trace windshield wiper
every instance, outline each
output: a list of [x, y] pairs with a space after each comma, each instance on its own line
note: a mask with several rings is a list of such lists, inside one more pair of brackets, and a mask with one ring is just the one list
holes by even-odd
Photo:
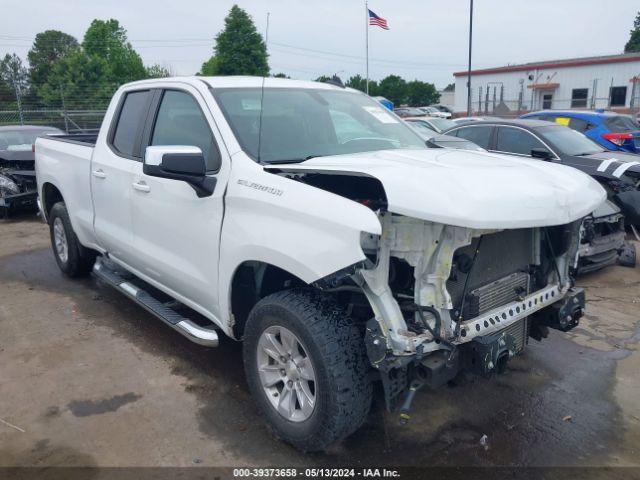
[[266, 162], [263, 163], [272, 164], [286, 164], [301, 163], [308, 160], [322, 156], [322, 155], [317, 154], [315, 155], [310, 155], [303, 158], [292, 159], [278, 160]]

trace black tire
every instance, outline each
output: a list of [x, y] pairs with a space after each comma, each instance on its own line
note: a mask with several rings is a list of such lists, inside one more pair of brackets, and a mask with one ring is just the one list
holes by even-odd
[[[370, 409], [372, 397], [372, 385], [368, 375], [370, 366], [366, 357], [363, 334], [350, 320], [345, 310], [331, 298], [318, 292], [307, 290], [289, 290], [275, 293], [260, 300], [251, 311], [245, 327], [243, 352], [245, 370], [249, 388], [272, 433], [277, 437], [303, 451], [323, 451], [331, 444], [353, 433], [363, 424]], [[285, 327], [296, 335], [303, 343], [316, 373], [316, 403], [310, 418], [300, 422], [290, 421], [278, 413], [267, 397], [260, 380], [258, 369], [258, 343], [262, 332], [272, 326]]]
[[[63, 201], [54, 204], [48, 216], [52, 249], [57, 263], [61, 271], [69, 277], [74, 278], [82, 277], [88, 275], [91, 271], [95, 262], [96, 256], [96, 252], [82, 246], [79, 242], [72, 227], [66, 207]], [[63, 260], [57, 250], [54, 235], [54, 227], [57, 218], [61, 220], [67, 244], [67, 258]]]

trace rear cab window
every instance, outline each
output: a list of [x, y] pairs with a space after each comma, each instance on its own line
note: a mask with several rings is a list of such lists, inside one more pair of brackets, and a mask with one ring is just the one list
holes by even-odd
[[139, 91], [131, 91], [124, 94], [116, 117], [116, 123], [112, 130], [109, 144], [119, 155], [129, 158], [141, 160], [140, 136], [146, 120], [151, 99], [152, 94], [150, 90], [143, 90]]

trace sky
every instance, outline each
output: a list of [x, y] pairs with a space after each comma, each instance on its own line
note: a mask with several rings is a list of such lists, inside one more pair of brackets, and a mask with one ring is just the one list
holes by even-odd
[[[259, 31], [264, 35], [269, 12], [268, 53], [272, 73], [284, 72], [293, 78], [312, 79], [323, 74], [337, 74], [344, 79], [354, 74], [365, 75], [365, 3], [359, 0], [129, 0], [4, 0], [0, 20], [0, 54], [16, 52], [26, 62], [26, 55], [36, 34], [47, 29], [57, 29], [73, 35], [80, 40], [92, 20], [115, 18], [127, 29], [129, 39], [146, 64], [161, 64], [177, 75], [195, 74], [212, 53], [214, 35], [222, 29], [224, 17], [235, 2], [251, 15]], [[473, 69], [534, 61], [621, 53], [640, 5], [637, 0], [618, 0], [611, 2], [594, 0], [474, 0]], [[390, 74], [434, 83], [440, 89], [453, 81], [453, 72], [466, 69], [468, 50], [469, 0], [369, 0], [369, 8], [388, 21], [390, 31], [369, 27], [370, 78], [378, 80]]]

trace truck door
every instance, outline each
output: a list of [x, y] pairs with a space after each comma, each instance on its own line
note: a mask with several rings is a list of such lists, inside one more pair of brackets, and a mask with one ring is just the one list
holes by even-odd
[[99, 243], [112, 256], [128, 264], [134, 260], [132, 247], [133, 243], [131, 210], [130, 206], [132, 175], [133, 165], [141, 163], [141, 136], [153, 94], [152, 89], [127, 91], [120, 99], [107, 134], [106, 142], [101, 139], [97, 142], [91, 165], [91, 187], [94, 206], [94, 230]]
[[149, 113], [145, 145], [158, 146], [195, 146], [201, 149], [207, 161], [207, 173], [218, 177], [214, 193], [210, 196], [199, 198], [191, 186], [181, 181], [148, 176], [143, 173], [141, 163], [135, 163], [133, 170], [133, 179], [130, 186], [135, 256], [141, 273], [158, 284], [156, 285], [202, 313], [209, 313], [218, 318], [218, 276], [219, 242], [223, 216], [223, 196], [230, 167], [230, 163], [210, 111], [201, 93], [193, 87], [185, 85], [178, 88], [164, 89], [158, 96]]

